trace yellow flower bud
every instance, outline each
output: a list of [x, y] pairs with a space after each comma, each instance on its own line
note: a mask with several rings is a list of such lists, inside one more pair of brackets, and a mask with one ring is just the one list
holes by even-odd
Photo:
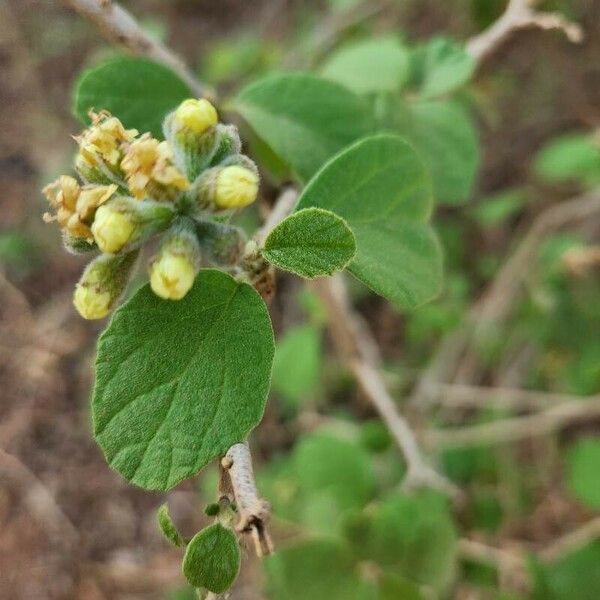
[[197, 135], [201, 134], [218, 123], [218, 115], [216, 110], [212, 104], [206, 99], [189, 99], [182, 102], [175, 112], [175, 122], [181, 126], [187, 128]]
[[257, 175], [249, 169], [238, 166], [227, 166], [222, 169], [217, 176], [215, 187], [215, 203], [218, 208], [224, 209], [241, 208], [253, 203], [256, 199], [258, 191], [259, 179]]
[[104, 318], [110, 312], [112, 301], [111, 295], [109, 291], [99, 291], [96, 286], [89, 286], [79, 283], [76, 287], [73, 299], [73, 304], [81, 316], [85, 319], [91, 320]]
[[109, 205], [103, 205], [98, 208], [91, 229], [92, 233], [97, 244], [102, 252], [111, 253], [115, 253], [122, 249], [131, 238], [136, 228], [136, 224], [128, 214], [114, 209]]
[[152, 264], [150, 274], [150, 281], [151, 287], [155, 294], [164, 299], [173, 300], [178, 300], [184, 297], [193, 285], [196, 273], [193, 263], [188, 256], [175, 254], [168, 252], [163, 254]]

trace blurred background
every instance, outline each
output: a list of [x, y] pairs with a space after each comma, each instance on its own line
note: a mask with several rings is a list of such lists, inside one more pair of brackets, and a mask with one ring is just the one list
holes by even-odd
[[[410, 419], [439, 468], [466, 492], [466, 500], [453, 507], [428, 494], [417, 501], [389, 496], [404, 476], [401, 456], [331, 347], [324, 309], [313, 291], [291, 276], [280, 275], [272, 314], [278, 338], [273, 390], [265, 419], [252, 438], [261, 492], [274, 503], [273, 536], [282, 556], [265, 571], [249, 549], [233, 599], [349, 598], [335, 586], [302, 590], [298, 583], [320, 579], [319, 569], [389, 569], [426, 585], [441, 598], [587, 600], [600, 599], [600, 278], [600, 123], [600, 2], [596, 0], [553, 0], [540, 5], [582, 25], [585, 41], [572, 45], [561, 32], [530, 30], [517, 33], [479, 67], [473, 80], [456, 97], [471, 114], [480, 148], [466, 204], [440, 206], [434, 219], [447, 254], [445, 291], [436, 301], [405, 315], [351, 280], [352, 299], [378, 341], [390, 390]], [[168, 496], [135, 489], [108, 468], [91, 435], [88, 410], [95, 340], [102, 325], [80, 319], [71, 305], [72, 290], [85, 263], [63, 251], [57, 229], [44, 226], [42, 186], [72, 168], [73, 136], [82, 127], [72, 115], [72, 84], [81, 70], [116, 54], [91, 24], [53, 0], [0, 0], [0, 455], [0, 600], [193, 599], [180, 574], [180, 552], [167, 546], [156, 529], [155, 510]], [[182, 54], [201, 78], [225, 94], [274, 69], [314, 67], [341, 43], [379, 33], [394, 33], [410, 47], [439, 34], [463, 42], [495, 21], [506, 4], [501, 0], [371, 0], [252, 0], [141, 0], [123, 3], [151, 34]], [[325, 546], [338, 535], [364, 548], [372, 527], [372, 504], [384, 529], [388, 512], [403, 546], [391, 546], [380, 562], [372, 557], [346, 568]], [[172, 512], [182, 530], [192, 534], [204, 522], [203, 505], [213, 500], [216, 474], [210, 470], [168, 494]], [[263, 204], [268, 206], [282, 177], [275, 168], [266, 177]], [[477, 336], [465, 331], [465, 316], [475, 319]], [[324, 540], [312, 549], [301, 540], [318, 535]], [[418, 597], [397, 592], [388, 599]], [[247, 226], [260, 222], [258, 210]]]

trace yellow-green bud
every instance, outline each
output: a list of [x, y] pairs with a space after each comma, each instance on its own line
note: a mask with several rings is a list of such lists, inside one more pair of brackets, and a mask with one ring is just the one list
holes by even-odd
[[136, 224], [131, 215], [116, 209], [111, 204], [100, 206], [96, 212], [94, 221], [91, 227], [92, 233], [97, 244], [102, 252], [111, 253], [119, 252], [131, 239], [136, 229]]
[[226, 166], [218, 173], [215, 184], [215, 193], [214, 200], [217, 208], [224, 209], [229, 209], [245, 207], [255, 201], [258, 193], [259, 180], [258, 175], [251, 170], [240, 166]]
[[77, 284], [74, 295], [73, 302], [76, 309], [83, 318], [90, 320], [101, 319], [108, 315], [110, 311], [112, 302], [111, 295], [108, 291], [99, 291], [94, 287], [90, 287]]
[[206, 99], [189, 99], [182, 102], [175, 112], [175, 121], [179, 126], [187, 128], [197, 135], [201, 134], [218, 123], [218, 115], [216, 110], [212, 104]]
[[189, 258], [183, 255], [178, 255], [165, 253], [151, 265], [150, 280], [151, 287], [155, 294], [164, 299], [173, 300], [178, 300], [184, 297], [191, 288], [194, 282], [196, 273], [193, 263]]
[[103, 318], [107, 316], [121, 295], [127, 283], [136, 258], [139, 252], [137, 250], [119, 256], [101, 255], [89, 263], [76, 287], [73, 298], [73, 304], [83, 318], [91, 320]]

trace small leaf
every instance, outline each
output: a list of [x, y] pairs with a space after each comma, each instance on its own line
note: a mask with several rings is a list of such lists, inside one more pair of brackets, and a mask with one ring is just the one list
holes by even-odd
[[441, 251], [436, 236], [428, 223], [432, 205], [430, 180], [417, 154], [409, 144], [397, 136], [379, 135], [361, 140], [335, 157], [312, 179], [299, 200], [298, 209], [316, 206], [330, 210], [346, 219], [356, 238], [357, 253], [349, 268], [350, 272], [375, 291], [401, 307], [414, 307], [431, 299], [439, 292], [441, 281]]
[[593, 509], [600, 509], [600, 437], [594, 438], [585, 438], [578, 441], [571, 447], [567, 455], [567, 484], [572, 493], [581, 501]]
[[183, 573], [190, 584], [198, 588], [204, 588], [216, 594], [220, 594], [228, 590], [234, 582], [239, 572], [241, 558], [239, 544], [236, 536], [232, 530], [218, 523], [205, 528], [195, 535], [189, 543], [186, 550], [182, 565]]
[[173, 544], [173, 545], [183, 547], [185, 543], [179, 532], [173, 522], [170, 515], [167, 502], [158, 509], [157, 517], [159, 526], [165, 538]]
[[352, 259], [356, 251], [354, 235], [344, 220], [328, 210], [313, 208], [309, 208], [292, 214], [282, 221], [270, 234], [265, 243], [263, 254], [268, 261], [280, 268], [310, 279], [320, 276], [331, 275], [335, 272], [344, 269]]
[[463, 47], [449, 39], [440, 37], [429, 40], [423, 47], [417, 49], [417, 60], [420, 70], [420, 95], [424, 98], [434, 98], [452, 92], [466, 83], [471, 77], [474, 71], [475, 65], [474, 59]]
[[406, 81], [408, 77], [410, 64], [408, 52], [397, 38], [393, 36], [387, 36], [350, 43], [331, 55], [321, 69], [321, 76], [341, 84], [355, 92], [361, 94], [398, 91]]
[[136, 57], [119, 57], [84, 72], [77, 81], [74, 93], [74, 112], [83, 123], [89, 123], [88, 112], [92, 109], [98, 111], [104, 109], [109, 111], [123, 122], [125, 126], [138, 129], [141, 133], [149, 131], [156, 137], [162, 138], [162, 122], [167, 113], [176, 108], [181, 101], [193, 95], [188, 86], [172, 71], [164, 66], [144, 58]]
[[274, 350], [273, 334], [266, 306], [253, 288], [220, 271], [207, 269], [200, 271], [193, 287], [181, 301], [160, 300], [146, 285], [118, 310], [99, 341], [94, 395], [92, 404], [95, 435], [110, 465], [131, 482], [147, 489], [167, 490], [185, 478], [192, 476], [235, 443], [243, 440], [262, 417], [269, 384]]
[[292, 168], [302, 181], [307, 181], [332, 155], [368, 132], [371, 122], [369, 111], [360, 98], [339, 84], [307, 74], [298, 73], [273, 75], [258, 81], [242, 90], [234, 101], [234, 107], [250, 125], [261, 139], [286, 163]]

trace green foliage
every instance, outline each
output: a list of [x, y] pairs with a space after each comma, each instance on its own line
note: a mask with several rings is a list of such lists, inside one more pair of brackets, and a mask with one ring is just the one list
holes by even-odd
[[265, 242], [263, 254], [268, 261], [280, 268], [292, 272], [309, 279], [332, 274], [345, 268], [355, 255], [356, 245], [353, 233], [344, 220], [330, 211], [316, 208], [308, 208], [292, 214], [282, 221], [269, 235]]
[[378, 600], [425, 600], [425, 596], [421, 592], [417, 585], [405, 578], [392, 574], [387, 574], [382, 580], [379, 586]]
[[363, 593], [352, 555], [346, 546], [337, 540], [329, 539], [315, 539], [304, 541], [282, 549], [266, 560], [270, 597], [279, 600], [304, 600], [308, 598], [315, 600], [362, 600]]
[[446, 38], [436, 36], [415, 50], [413, 61], [414, 75], [421, 97], [428, 99], [438, 97], [455, 91], [469, 81], [474, 71], [475, 65], [474, 58], [460, 45]]
[[149, 131], [156, 137], [162, 137], [162, 123], [166, 114], [177, 107], [181, 101], [193, 95], [188, 86], [172, 71], [166, 67], [144, 58], [135, 57], [121, 57], [109, 61], [86, 71], [81, 75], [76, 84], [74, 98], [74, 113], [84, 123], [89, 123], [88, 112], [92, 110], [107, 110], [120, 119], [126, 127], [136, 128], [141, 132]]
[[449, 204], [459, 204], [467, 200], [470, 196], [480, 160], [477, 136], [469, 114], [459, 104], [447, 101], [421, 101], [407, 104], [399, 109], [397, 130], [414, 144], [431, 175], [435, 197], [438, 202]]
[[583, 438], [577, 441], [570, 449], [567, 455], [567, 483], [570, 490], [579, 500], [591, 508], [600, 509], [600, 437], [593, 438]]
[[306, 181], [334, 154], [370, 130], [370, 117], [366, 107], [357, 96], [338, 84], [307, 74], [278, 74], [260, 80], [243, 89], [234, 101], [234, 106], [254, 130], [290, 167], [302, 181]]
[[435, 235], [428, 223], [432, 207], [429, 179], [419, 159], [411, 146], [397, 136], [381, 135], [362, 140], [333, 158], [307, 185], [298, 203], [298, 210], [314, 205], [330, 210], [346, 219], [356, 238], [357, 254], [349, 268], [350, 272], [375, 291], [400, 307], [413, 307], [428, 301], [439, 292], [441, 281], [441, 252]]
[[238, 541], [235, 532], [219, 523], [217, 523], [204, 529], [195, 535], [187, 546], [182, 566], [184, 574], [189, 583], [197, 588], [206, 589], [216, 594], [220, 594], [228, 590], [234, 582], [240, 569], [241, 555]]
[[443, 499], [431, 492], [423, 492], [411, 497], [393, 493], [377, 504], [346, 520], [345, 533], [359, 560], [373, 560], [382, 567], [417, 582], [433, 587], [440, 593], [448, 590], [454, 579], [456, 570], [455, 548], [457, 537], [448, 508]]
[[277, 341], [275, 357], [273, 366], [272, 389], [277, 393], [282, 395], [293, 407], [297, 407], [304, 400], [315, 392], [320, 378], [322, 357], [321, 348], [321, 333], [319, 328], [313, 325], [307, 324], [289, 329], [282, 338]]
[[185, 298], [176, 302], [159, 300], [146, 285], [127, 303], [118, 310], [99, 341], [93, 407], [94, 427], [96, 438], [111, 465], [130, 481], [148, 489], [169, 489], [180, 481], [195, 474], [211, 460], [224, 453], [232, 444], [243, 440], [262, 417], [269, 382], [274, 349], [272, 331], [267, 310], [261, 298], [253, 288], [219, 271], [207, 269], [200, 272], [193, 287]]
[[367, 455], [357, 444], [325, 433], [318, 433], [301, 440], [294, 453], [295, 474], [306, 492], [328, 492], [337, 507], [341, 510], [362, 507], [372, 498], [376, 487], [376, 481]]
[[410, 72], [410, 66], [409, 53], [395, 36], [378, 37], [348, 44], [330, 55], [320, 70], [322, 76], [345, 86], [356, 93], [363, 94], [398, 91], [407, 80]]
[[470, 215], [476, 219], [483, 227], [490, 227], [497, 226], [502, 224], [515, 215], [523, 208], [526, 199], [523, 189], [516, 188], [502, 191], [483, 199], [469, 211]]
[[539, 151], [534, 160], [533, 168], [535, 173], [540, 179], [549, 184], [566, 181], [575, 181], [587, 186], [591, 186], [600, 182], [600, 143], [588, 134], [578, 133], [569, 133], [552, 140]]
[[169, 511], [167, 502], [158, 509], [157, 518], [160, 529], [166, 539], [176, 546], [184, 546], [185, 542], [184, 541], [172, 520]]
[[380, 453], [385, 451], [392, 445], [392, 439], [388, 429], [385, 424], [378, 420], [371, 420], [362, 424], [360, 428], [360, 438], [364, 447], [374, 453]]

